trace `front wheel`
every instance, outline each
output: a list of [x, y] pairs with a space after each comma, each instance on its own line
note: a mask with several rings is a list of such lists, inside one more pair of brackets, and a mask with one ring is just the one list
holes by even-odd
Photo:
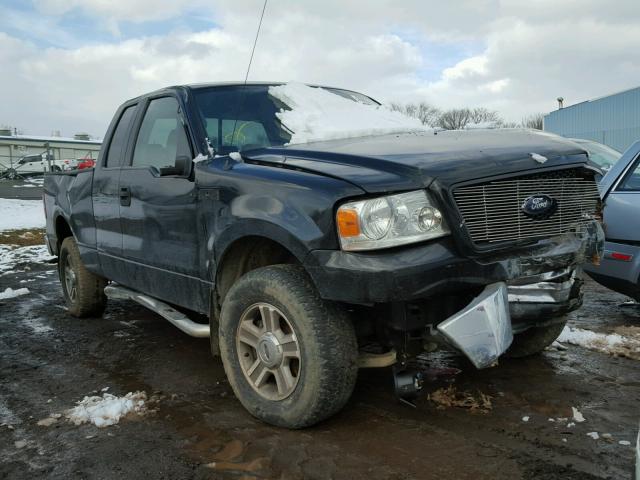
[[101, 314], [106, 304], [106, 297], [103, 291], [107, 284], [106, 280], [88, 271], [82, 262], [77, 244], [73, 237], [66, 237], [61, 245], [58, 262], [58, 270], [65, 300], [70, 314], [77, 317], [84, 317]]
[[276, 265], [251, 271], [239, 279], [226, 295], [222, 308], [219, 327], [220, 351], [227, 376], [237, 398], [252, 415], [270, 424], [290, 428], [303, 428], [324, 420], [337, 412], [345, 405], [352, 393], [357, 375], [357, 342], [353, 326], [344, 311], [333, 304], [322, 300], [303, 269], [293, 265]]
[[532, 327], [521, 333], [514, 335], [513, 341], [507, 352], [508, 357], [519, 358], [534, 355], [541, 352], [558, 338], [563, 329], [566, 325], [567, 321], [567, 317], [563, 317], [557, 321], [559, 322], [548, 325], [536, 327]]

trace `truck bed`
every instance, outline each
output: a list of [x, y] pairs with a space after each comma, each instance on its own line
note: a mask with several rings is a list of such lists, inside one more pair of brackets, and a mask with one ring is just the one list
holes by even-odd
[[58, 255], [59, 242], [57, 238], [62, 219], [70, 228], [78, 242], [80, 248], [90, 248], [95, 249], [96, 243], [95, 225], [92, 200], [93, 168], [73, 171], [52, 173], [45, 174], [44, 179], [43, 199], [46, 217], [46, 235], [48, 248], [53, 255]]

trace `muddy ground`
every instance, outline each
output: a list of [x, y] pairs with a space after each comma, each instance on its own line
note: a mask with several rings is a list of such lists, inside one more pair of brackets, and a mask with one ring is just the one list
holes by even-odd
[[[23, 479], [46, 478], [173, 478], [388, 479], [630, 479], [634, 457], [633, 447], [619, 444], [620, 439], [634, 444], [638, 426], [640, 398], [639, 362], [571, 346], [566, 350], [550, 350], [533, 359], [504, 361], [497, 367], [479, 372], [458, 355], [436, 354], [430, 367], [448, 373], [429, 383], [414, 409], [393, 399], [390, 370], [362, 370], [353, 398], [341, 413], [317, 427], [301, 431], [288, 431], [264, 425], [247, 414], [233, 396], [219, 361], [210, 357], [208, 340], [189, 338], [151, 312], [130, 302], [111, 302], [102, 318], [78, 320], [66, 314], [54, 265], [21, 265], [32, 270], [0, 276], [0, 290], [28, 286], [30, 294], [0, 302], [0, 478]], [[75, 426], [61, 419], [47, 428], [36, 423], [54, 413], [62, 413], [84, 397], [107, 386], [114, 395], [141, 390], [154, 397], [154, 412], [142, 417], [122, 419], [118, 425], [100, 429], [92, 425]], [[602, 332], [621, 326], [640, 326], [640, 308], [621, 305], [626, 298], [587, 282], [586, 305], [571, 317], [571, 323]], [[440, 406], [427, 396], [451, 385], [457, 390], [490, 397], [486, 411]], [[571, 416], [571, 407], [577, 407], [587, 420], [572, 427], [556, 419]], [[610, 433], [612, 438], [591, 439], [587, 432]], [[456, 376], [449, 368], [461, 369]]]

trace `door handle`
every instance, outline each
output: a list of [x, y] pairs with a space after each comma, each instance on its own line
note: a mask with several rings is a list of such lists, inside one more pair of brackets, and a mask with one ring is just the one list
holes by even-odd
[[120, 195], [120, 202], [121, 206], [130, 206], [131, 204], [131, 195], [130, 188], [128, 187], [121, 187], [119, 197]]

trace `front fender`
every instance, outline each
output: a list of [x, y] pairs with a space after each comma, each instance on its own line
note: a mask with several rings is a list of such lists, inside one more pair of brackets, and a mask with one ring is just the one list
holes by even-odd
[[[245, 219], [234, 224], [220, 234], [216, 241], [213, 244], [213, 248], [210, 252], [217, 262], [222, 258], [231, 245], [237, 241], [247, 237], [260, 237], [274, 241], [281, 245], [289, 251], [302, 263], [308, 252], [308, 245], [304, 241], [293, 234], [284, 226], [275, 224], [263, 219]], [[211, 245], [213, 240], [211, 237], [207, 243]]]
[[277, 168], [270, 164], [234, 163], [231, 168], [225, 169], [223, 159], [214, 159], [211, 163], [196, 170], [199, 193], [199, 226], [203, 226], [205, 242], [204, 259], [208, 276], [215, 272], [216, 266], [231, 244], [244, 237], [262, 237], [276, 242], [288, 250], [302, 263], [308, 252], [317, 249], [331, 250], [339, 248], [335, 228], [334, 213], [335, 205], [341, 200], [364, 194], [361, 189], [341, 180], [287, 168]]

